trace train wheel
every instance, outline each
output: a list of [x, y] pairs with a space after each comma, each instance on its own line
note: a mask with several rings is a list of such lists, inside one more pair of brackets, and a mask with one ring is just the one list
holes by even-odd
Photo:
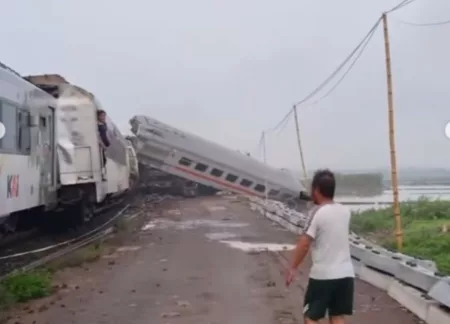
[[78, 217], [80, 225], [82, 225], [89, 222], [93, 219], [95, 214], [94, 213], [95, 209], [93, 204], [86, 200], [84, 198], [80, 205], [79, 210], [80, 208]]
[[0, 238], [4, 237], [15, 232], [17, 228], [18, 218], [18, 216], [16, 215], [10, 215], [9, 217], [0, 224]]

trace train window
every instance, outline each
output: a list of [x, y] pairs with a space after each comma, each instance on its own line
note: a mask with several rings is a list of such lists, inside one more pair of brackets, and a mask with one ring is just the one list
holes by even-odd
[[29, 154], [31, 150], [31, 135], [30, 128], [28, 123], [30, 116], [29, 111], [19, 110], [17, 113], [18, 132], [17, 143], [17, 147], [20, 151], [24, 153]]
[[246, 179], [242, 179], [242, 182], [241, 180], [240, 185], [245, 187], [249, 187], [251, 186], [253, 182], [249, 180]]
[[268, 194], [268, 195], [272, 197], [276, 196], [280, 193], [279, 190], [271, 189]]
[[292, 195], [288, 194], [287, 195], [286, 193], [282, 195], [282, 200], [287, 200], [293, 198]]
[[0, 141], [0, 147], [2, 151], [8, 151], [6, 152], [16, 153], [17, 151], [17, 109], [16, 107], [5, 102], [1, 102], [0, 105], [1, 109], [0, 110], [0, 120], [6, 128], [5, 134]]
[[235, 182], [238, 178], [238, 176], [231, 174], [227, 174], [226, 179], [229, 182]]
[[185, 166], [189, 166], [193, 163], [192, 162], [191, 160], [184, 157], [183, 157], [179, 160], [179, 164]]
[[45, 128], [46, 126], [46, 117], [42, 117], [41, 115], [40, 120], [40, 126]]
[[264, 185], [258, 184], [254, 187], [254, 190], [260, 192], [264, 192], [266, 188], [265, 187]]
[[196, 170], [203, 172], [207, 170], [208, 169], [208, 165], [206, 165], [202, 163], [197, 163], [195, 167]]
[[220, 177], [222, 176], [224, 172], [223, 171], [216, 168], [213, 168], [211, 172], [211, 176], [212, 175], [216, 177]]

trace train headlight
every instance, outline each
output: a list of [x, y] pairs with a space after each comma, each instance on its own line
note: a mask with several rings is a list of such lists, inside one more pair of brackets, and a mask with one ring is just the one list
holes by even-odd
[[0, 139], [1, 139], [5, 136], [6, 130], [6, 129], [3, 123], [1, 121], [0, 123]]
[[445, 135], [449, 140], [450, 138], [450, 122], [447, 122], [446, 126], [445, 127]]

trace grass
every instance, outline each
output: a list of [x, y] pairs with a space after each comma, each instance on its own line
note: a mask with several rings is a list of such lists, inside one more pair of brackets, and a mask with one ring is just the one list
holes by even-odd
[[52, 292], [52, 276], [50, 272], [42, 270], [33, 271], [13, 274], [0, 282], [0, 314], [4, 314], [10, 307], [16, 303], [30, 301], [28, 300], [44, 297], [50, 295]]
[[[404, 246], [403, 253], [414, 256], [434, 260], [442, 273], [450, 274], [450, 232], [444, 231], [444, 227], [450, 229], [450, 201], [432, 200], [422, 198], [417, 201], [411, 202], [406, 202], [401, 204], [401, 213], [403, 221], [404, 241]], [[351, 228], [354, 232], [375, 240], [380, 244], [388, 248], [396, 250], [394, 231], [395, 227], [395, 219], [393, 213], [393, 208], [389, 207], [381, 210], [369, 210], [359, 213], [355, 213], [352, 218]]]
[[[95, 261], [99, 259], [105, 250], [104, 244], [93, 244], [69, 254], [48, 264], [46, 268], [13, 274], [0, 282], [0, 314], [4, 313], [12, 306], [17, 303], [27, 302], [27, 301], [48, 296], [53, 292], [52, 287], [52, 277], [55, 272], [64, 268], [81, 266], [82, 264]], [[1, 324], [1, 315], [0, 322]]]
[[[52, 280], [53, 274], [62, 269], [66, 268], [82, 266], [84, 264], [96, 261], [104, 254], [110, 253], [115, 250], [113, 242], [108, 242], [113, 239], [107, 239], [81, 248], [53, 261], [46, 265], [45, 269], [40, 269], [14, 274], [0, 282], [0, 323], [2, 323], [7, 313], [6, 311], [16, 304], [39, 298], [46, 297], [53, 293], [52, 284]], [[125, 234], [129, 234], [133, 228], [129, 223], [120, 218], [114, 224], [115, 239], [120, 238], [125, 240]], [[135, 222], [138, 222], [138, 217]]]

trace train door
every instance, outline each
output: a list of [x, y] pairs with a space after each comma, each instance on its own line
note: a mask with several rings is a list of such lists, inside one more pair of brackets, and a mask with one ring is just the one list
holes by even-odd
[[56, 156], [57, 153], [56, 150], [57, 145], [55, 136], [56, 132], [55, 112], [54, 108], [49, 107], [49, 115], [47, 116], [49, 132], [49, 138], [48, 157], [50, 164], [50, 185], [55, 191], [56, 189], [57, 182], [56, 161], [57, 163]]
[[48, 106], [40, 115], [39, 120], [38, 146], [40, 149], [40, 156], [42, 160], [41, 167], [40, 181], [41, 183], [41, 192], [42, 198], [47, 197], [56, 190], [55, 160], [55, 147], [54, 143], [55, 139], [55, 132], [54, 109]]

